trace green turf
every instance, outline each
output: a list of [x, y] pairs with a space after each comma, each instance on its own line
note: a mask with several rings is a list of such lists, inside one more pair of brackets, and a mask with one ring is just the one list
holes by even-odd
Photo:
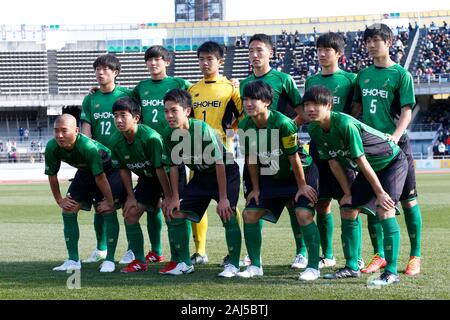
[[[250, 279], [220, 279], [215, 275], [222, 270], [218, 265], [225, 253], [224, 231], [212, 205], [210, 209], [207, 249], [210, 261], [209, 265], [197, 266], [194, 274], [177, 277], [162, 276], [157, 273], [163, 264], [152, 265], [147, 272], [134, 274], [99, 274], [97, 264], [83, 265], [81, 272], [81, 290], [69, 290], [66, 285], [69, 274], [50, 271], [53, 267], [61, 263], [66, 257], [62, 231], [62, 218], [46, 184], [16, 185], [0, 185], [0, 232], [1, 236], [0, 263], [0, 299], [206, 299], [450, 299], [450, 257], [450, 220], [448, 216], [450, 209], [450, 175], [418, 175], [418, 183], [424, 222], [423, 235], [423, 273], [413, 279], [402, 275], [400, 284], [382, 289], [370, 289], [366, 287], [367, 275], [359, 279], [335, 281], [321, 279], [312, 283], [302, 283], [297, 280], [298, 272], [288, 269], [295, 253], [294, 242], [288, 216], [285, 212], [276, 226], [265, 222], [262, 255], [265, 277]], [[95, 245], [92, 213], [82, 212], [79, 216], [81, 238], [79, 247], [81, 257], [87, 257]], [[402, 233], [399, 271], [403, 271], [408, 258], [409, 246], [403, 215], [399, 219]], [[339, 266], [344, 261], [340, 240], [340, 222], [336, 217], [335, 226], [334, 246]], [[364, 257], [367, 263], [371, 256], [371, 247], [364, 219]], [[116, 260], [126, 249], [125, 233], [122, 225]], [[164, 253], [169, 255], [166, 228], [164, 234]], [[150, 242], [146, 235], [146, 251]], [[246, 252], [243, 240], [242, 256]], [[240, 208], [244, 205], [241, 197]]]

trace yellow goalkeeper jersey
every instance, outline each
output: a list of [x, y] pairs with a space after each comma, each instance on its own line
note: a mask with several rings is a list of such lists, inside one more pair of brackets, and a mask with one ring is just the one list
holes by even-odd
[[222, 138], [223, 142], [226, 143], [226, 129], [232, 129], [232, 124], [234, 120], [239, 120], [243, 118], [243, 108], [240, 96], [239, 89], [235, 88], [229, 80], [223, 76], [218, 76], [217, 78], [210, 80], [203, 79], [191, 86], [188, 90], [192, 96], [193, 114], [194, 118], [199, 119], [204, 121], [218, 132]]

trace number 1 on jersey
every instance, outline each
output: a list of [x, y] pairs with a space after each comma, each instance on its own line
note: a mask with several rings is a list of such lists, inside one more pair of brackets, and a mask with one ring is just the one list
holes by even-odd
[[203, 115], [203, 121], [206, 122], [206, 110], [202, 111]]

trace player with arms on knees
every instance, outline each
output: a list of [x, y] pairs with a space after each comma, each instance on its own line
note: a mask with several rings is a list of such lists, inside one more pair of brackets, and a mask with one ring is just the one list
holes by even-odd
[[[147, 262], [144, 256], [144, 240], [139, 221], [145, 210], [148, 215], [158, 210], [161, 196], [165, 196], [162, 204], [163, 209], [172, 195], [169, 179], [164, 165], [170, 165], [163, 147], [161, 137], [156, 131], [145, 125], [139, 123], [141, 111], [139, 103], [131, 97], [127, 97], [117, 100], [113, 105], [113, 112], [116, 126], [119, 132], [112, 137], [112, 152], [113, 166], [120, 169], [120, 175], [127, 193], [127, 199], [123, 207], [123, 213], [126, 226], [127, 237], [130, 248], [135, 256], [135, 260], [128, 264], [121, 272], [129, 273], [147, 270]], [[135, 173], [138, 177], [137, 185], [133, 188], [131, 172]]]
[[[305, 271], [300, 274], [299, 279], [307, 281], [316, 280], [319, 276], [319, 259], [320, 241], [318, 228], [314, 220], [314, 206], [317, 200], [317, 193], [318, 175], [317, 168], [303, 148], [298, 146], [297, 133], [298, 129], [294, 121], [277, 111], [270, 109], [273, 97], [273, 90], [265, 81], [258, 80], [247, 83], [243, 92], [244, 104], [248, 116], [239, 124], [240, 131], [239, 135], [252, 186], [252, 190], [247, 197], [246, 207], [243, 213], [245, 242], [251, 263], [247, 269], [237, 274], [241, 277], [247, 278], [264, 275], [261, 260], [262, 233], [260, 225], [263, 219], [276, 223], [280, 216], [287, 202], [293, 202], [293, 209], [298, 223], [304, 236], [309, 258]], [[302, 155], [304, 162], [300, 160], [299, 151]]]
[[239, 168], [232, 156], [221, 143], [213, 129], [204, 122], [189, 117], [192, 107], [192, 99], [188, 92], [178, 89], [174, 89], [167, 93], [164, 99], [166, 120], [168, 121], [170, 128], [164, 138], [164, 143], [174, 164], [183, 162], [195, 173], [182, 192], [178, 195], [178, 170], [172, 165], [170, 175], [173, 195], [173, 200], [168, 207], [166, 215], [171, 249], [174, 254], [173, 260], [159, 273], [173, 275], [178, 275], [190, 273], [194, 270], [189, 254], [190, 223], [187, 219], [196, 222], [200, 221], [211, 200], [214, 199], [217, 203], [216, 210], [222, 221], [225, 231], [225, 235], [230, 261], [218, 275], [220, 277], [234, 277], [239, 271], [239, 258], [241, 246], [241, 233], [236, 216], [236, 208], [239, 196], [240, 182]]
[[[79, 209], [89, 211], [93, 203], [96, 214], [101, 215], [105, 223], [107, 254], [100, 268], [100, 272], [111, 272], [115, 270], [114, 258], [119, 232], [119, 225], [115, 207], [123, 203], [125, 194], [118, 170], [112, 170], [111, 151], [100, 143], [87, 137], [79, 132], [75, 118], [71, 115], [65, 114], [56, 119], [54, 125], [54, 138], [48, 142], [45, 151], [45, 173], [48, 177], [51, 190], [56, 202], [62, 210], [62, 214], [64, 226], [64, 235], [69, 258], [61, 265], [52, 269], [56, 271], [64, 271], [81, 269], [78, 250], [79, 232], [77, 217]], [[57, 174], [60, 168], [61, 160], [78, 169], [65, 197], [62, 197]]]
[[[407, 161], [405, 155], [397, 145], [386, 138], [385, 134], [364, 124], [352, 117], [343, 113], [331, 111], [333, 97], [331, 92], [323, 86], [313, 86], [305, 92], [303, 99], [303, 108], [311, 122], [308, 128], [309, 134], [316, 144], [321, 159], [328, 161], [332, 171], [340, 185], [343, 195], [339, 202], [341, 207], [341, 236], [344, 254], [346, 261], [345, 266], [334, 273], [323, 276], [329, 279], [356, 278], [361, 276], [357, 263], [360, 238], [357, 218], [360, 211], [367, 213], [371, 211], [377, 215], [382, 224], [385, 236], [384, 245], [387, 263], [384, 273], [372, 281], [372, 285], [387, 285], [399, 282], [397, 271], [397, 263], [400, 246], [400, 229], [395, 216], [396, 212], [396, 204], [399, 200], [406, 177]], [[345, 168], [360, 171], [355, 180], [351, 184], [345, 173]]]

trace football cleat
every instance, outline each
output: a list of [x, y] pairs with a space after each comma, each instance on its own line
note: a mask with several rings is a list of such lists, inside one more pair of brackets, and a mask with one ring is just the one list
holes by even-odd
[[127, 250], [119, 262], [119, 264], [127, 264], [127, 265], [131, 263], [131, 262], [135, 260], [135, 256], [132, 250]]
[[198, 253], [194, 253], [191, 257], [191, 262], [193, 265], [197, 265], [204, 264], [208, 263], [208, 257], [205, 253], [205, 255], [201, 255]]
[[149, 251], [147, 255], [145, 257], [146, 262], [148, 263], [152, 263], [163, 262], [164, 260], [164, 256], [162, 255], [160, 256], [155, 253], [156, 252], [150, 251]]
[[101, 250], [95, 249], [88, 258], [82, 261], [84, 263], [94, 263], [105, 259], [107, 254], [107, 250]]
[[324, 278], [327, 279], [334, 279], [353, 278], [357, 278], [361, 277], [361, 273], [358, 269], [357, 271], [351, 269], [347, 267], [344, 267], [335, 272], [336, 273], [328, 274], [324, 275]]
[[173, 268], [169, 270], [164, 273], [166, 275], [180, 275], [189, 274], [194, 272], [194, 267], [193, 265], [189, 266], [184, 262], [180, 262]]
[[302, 254], [298, 254], [295, 258], [294, 261], [291, 266], [292, 269], [299, 269], [306, 268], [308, 261]]
[[236, 275], [242, 278], [251, 278], [255, 276], [263, 276], [263, 270], [262, 266], [260, 267], [249, 265], [244, 271], [236, 273], [238, 274]]
[[63, 264], [52, 269], [54, 271], [62, 271], [75, 270], [79, 270], [81, 269], [81, 265], [80, 261], [77, 261], [66, 259]]
[[222, 272], [218, 274], [218, 277], [229, 278], [234, 277], [239, 273], [239, 269], [233, 265], [231, 264], [227, 264]]
[[100, 265], [100, 272], [103, 273], [110, 273], [115, 271], [115, 266], [114, 262], [106, 260]]
[[401, 281], [400, 280], [399, 276], [392, 273], [388, 271], [383, 272], [378, 278], [373, 280], [371, 283], [371, 285], [378, 286], [382, 286], [399, 283]]
[[415, 256], [411, 256], [409, 259], [405, 272], [405, 274], [409, 276], [413, 276], [419, 274], [421, 270], [421, 262], [420, 257]]
[[336, 260], [334, 256], [331, 259], [321, 256], [319, 262], [319, 269], [325, 268], [332, 267], [336, 266]]
[[304, 281], [312, 281], [318, 279], [320, 276], [320, 271], [312, 268], [306, 268], [299, 276], [299, 280]]
[[387, 263], [385, 259], [383, 258], [377, 253], [372, 259], [370, 263], [367, 265], [368, 266], [360, 271], [363, 273], [373, 273], [379, 270], [380, 269], [385, 267]]
[[133, 261], [125, 267], [121, 269], [121, 272], [124, 273], [130, 273], [142, 271], [147, 271], [148, 267], [146, 263], [142, 263], [141, 261], [136, 259], [136, 260]]

